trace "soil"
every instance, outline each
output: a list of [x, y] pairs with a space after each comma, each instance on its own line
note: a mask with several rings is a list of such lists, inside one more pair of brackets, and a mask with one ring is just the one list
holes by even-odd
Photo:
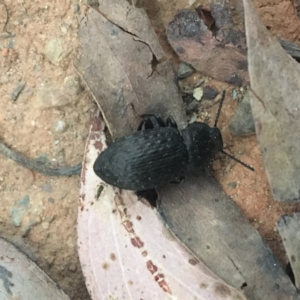
[[[77, 33], [79, 21], [87, 8], [80, 0], [45, 1], [39, 0], [5, 0], [0, 2], [0, 104], [2, 108], [0, 116], [0, 137], [5, 144], [31, 158], [35, 158], [61, 166], [74, 165], [81, 162], [90, 123], [90, 113], [95, 105], [92, 98], [80, 80], [73, 66], [78, 42]], [[0, 160], [0, 195], [2, 203], [0, 213], [0, 236], [12, 242], [32, 259], [73, 299], [89, 299], [84, 282], [77, 253], [76, 224], [80, 183], [79, 175], [68, 177], [48, 177], [24, 168], [1, 155]], [[282, 264], [287, 262], [280, 238], [274, 228], [281, 215], [300, 210], [299, 205], [275, 202], [272, 198], [255, 136], [240, 138], [231, 136], [227, 127], [237, 106], [237, 101], [231, 98], [233, 87], [211, 79], [209, 83], [219, 91], [226, 89], [228, 95], [220, 117], [219, 126], [222, 132], [226, 150], [256, 169], [254, 173], [223, 156], [219, 156], [214, 165], [215, 175], [226, 193], [231, 196], [247, 217], [263, 236]], [[282, 38], [299, 44], [300, 30], [300, 22], [290, 1], [269, 0], [256, 2], [260, 15], [272, 33]], [[145, 7], [162, 44], [171, 57], [173, 55], [166, 42], [164, 30], [165, 26], [177, 10], [190, 7], [195, 1], [160, 0], [162, 1], [139, 1], [136, 5]], [[213, 123], [216, 109], [215, 105], [208, 113], [211, 117], [209, 122]], [[23, 87], [21, 93], [16, 92]]]

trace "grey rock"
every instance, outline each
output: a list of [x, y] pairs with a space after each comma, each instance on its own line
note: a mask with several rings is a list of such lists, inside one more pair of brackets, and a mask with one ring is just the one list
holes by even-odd
[[231, 134], [239, 136], [248, 136], [254, 134], [255, 134], [255, 126], [253, 117], [250, 104], [249, 93], [247, 92], [244, 96], [235, 113], [230, 123], [229, 128]]
[[44, 192], [48, 192], [49, 193], [53, 191], [53, 189], [50, 183], [46, 182], [42, 184], [42, 187], [41, 187]]
[[87, 4], [92, 7], [98, 7], [99, 5], [99, 1], [97, 0], [87, 0]]
[[80, 77], [78, 76], [69, 76], [64, 79], [64, 92], [68, 95], [78, 95], [84, 90], [82, 85], [81, 84]]
[[48, 202], [53, 204], [55, 201], [52, 197], [49, 197], [48, 200]]
[[19, 227], [21, 224], [24, 216], [29, 206], [30, 202], [29, 196], [27, 194], [25, 197], [17, 201], [16, 202], [14, 206], [10, 209], [9, 214], [12, 220], [12, 224], [17, 227]]
[[11, 39], [8, 45], [9, 50], [10, 49], [14, 47], [16, 39], [14, 38], [12, 39]]
[[194, 69], [189, 65], [185, 63], [181, 62], [179, 65], [177, 73], [178, 78], [180, 79], [184, 79], [188, 77], [195, 72], [195, 69]]
[[203, 89], [203, 98], [205, 99], [212, 100], [218, 95], [218, 91], [217, 91], [211, 87], [209, 86], [205, 86]]
[[237, 186], [237, 182], [234, 181], [234, 182], [229, 183], [228, 185], [228, 189], [232, 190], [236, 188]]
[[58, 120], [55, 125], [54, 129], [57, 133], [58, 132], [62, 133], [66, 131], [68, 127], [68, 123], [67, 125], [64, 121]]
[[78, 4], [74, 4], [74, 14], [78, 13], [80, 10], [80, 5]]
[[45, 55], [48, 60], [53, 64], [55, 65], [59, 65], [59, 63], [63, 55], [64, 49], [64, 45], [62, 39], [58, 38], [53, 38], [46, 44], [45, 51]]
[[25, 87], [26, 84], [24, 83], [19, 83], [15, 89], [13, 91], [11, 95], [11, 99], [12, 101], [16, 101], [21, 93]]

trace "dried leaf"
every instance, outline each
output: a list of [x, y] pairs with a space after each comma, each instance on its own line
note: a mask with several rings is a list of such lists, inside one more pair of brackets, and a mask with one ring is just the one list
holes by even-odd
[[203, 20], [201, 19], [196, 11], [187, 9], [178, 12], [168, 26], [167, 31], [168, 41], [181, 60], [189, 64], [199, 71], [204, 74], [229, 83], [234, 84], [239, 86], [248, 82], [247, 62], [246, 51], [243, 47], [245, 43], [245, 35], [243, 31], [232, 27], [228, 28], [228, 24], [223, 22], [230, 17], [227, 13], [225, 19], [223, 12], [227, 12], [226, 7], [215, 4], [212, 8], [215, 12], [214, 16], [218, 27], [223, 26], [215, 33], [208, 29]]
[[299, 231], [300, 225], [300, 213], [295, 213], [291, 216], [286, 215], [281, 217], [277, 224], [277, 228], [281, 237], [289, 259], [294, 276], [295, 280], [295, 284], [298, 289], [300, 289], [300, 235]]
[[175, 118], [180, 128], [187, 124], [184, 115], [184, 107], [177, 87], [174, 82], [174, 74], [171, 64], [165, 58], [146, 14], [143, 10], [133, 7], [126, 0], [100, 1], [99, 11], [92, 9], [88, 12], [87, 16], [81, 23], [79, 34], [81, 43], [81, 54], [75, 65], [78, 71], [90, 89], [104, 116], [111, 134], [114, 138], [122, 136], [136, 130], [139, 120], [139, 115], [146, 114], [156, 114], [166, 117], [170, 114]]
[[245, 294], [250, 300], [270, 300], [299, 299], [300, 297], [292, 283], [269, 248], [256, 230], [243, 215], [233, 202], [222, 190], [214, 178], [206, 175], [197, 174], [187, 176], [186, 181], [178, 185], [168, 186], [159, 190], [160, 202], [158, 209], [172, 231], [197, 257], [217, 275], [229, 284], [238, 288], [242, 287]]
[[260, 145], [267, 174], [273, 195], [276, 200], [287, 201], [300, 200], [300, 190], [299, 186], [300, 180], [300, 136], [299, 132], [300, 124], [300, 103], [299, 99], [300, 89], [300, 67], [282, 48], [276, 38], [272, 37], [264, 26], [256, 13], [252, 3], [248, 0], [244, 0], [246, 32], [247, 36], [249, 71], [252, 91], [251, 96], [251, 105], [256, 127], [256, 131]]
[[79, 215], [78, 216], [78, 244], [80, 260], [88, 289], [92, 299], [183, 299], [245, 299], [242, 293], [229, 286], [219, 279], [200, 262], [196, 259], [171, 235], [157, 215], [156, 210], [151, 208], [148, 204], [138, 200], [135, 193], [118, 189], [104, 183], [93, 173], [93, 163], [100, 151], [106, 148], [105, 136], [103, 132], [104, 124], [102, 120], [95, 118], [87, 143], [83, 167]]
[[56, 300], [71, 300], [40, 268], [25, 255], [19, 251], [16, 247], [3, 239], [0, 239], [0, 258], [1, 256], [0, 265], [0, 298], [3, 300], [16, 299], [25, 300], [29, 299]]

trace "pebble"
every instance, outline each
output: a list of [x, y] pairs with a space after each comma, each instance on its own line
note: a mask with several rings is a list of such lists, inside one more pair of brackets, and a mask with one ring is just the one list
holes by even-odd
[[66, 131], [68, 127], [68, 124], [61, 120], [58, 120], [55, 125], [54, 129], [57, 133], [58, 132], [62, 133]]
[[232, 93], [232, 98], [235, 100], [237, 97], [237, 91], [234, 89]]
[[53, 191], [53, 189], [50, 183], [46, 182], [44, 184], [43, 182], [41, 189], [45, 192], [49, 192], [49, 193]]
[[74, 14], [78, 13], [80, 10], [80, 5], [78, 4], [74, 4]]
[[68, 95], [79, 95], [84, 89], [82, 85], [81, 86], [81, 81], [79, 76], [69, 76], [64, 79], [64, 92]]
[[197, 116], [198, 115], [194, 114], [189, 121], [189, 124], [191, 124], [197, 121]]
[[217, 91], [213, 88], [209, 86], [205, 86], [203, 89], [203, 98], [205, 99], [212, 100], [218, 95], [218, 91]]
[[98, 7], [99, 5], [99, 1], [97, 0], [87, 0], [87, 4], [92, 7]]
[[9, 214], [12, 220], [12, 224], [17, 227], [19, 227], [21, 224], [24, 216], [28, 208], [29, 208], [30, 200], [28, 195], [26, 195], [26, 196], [19, 200], [15, 202], [15, 205], [10, 209]]
[[77, 266], [76, 265], [71, 263], [69, 266], [69, 269], [71, 272], [75, 272], [77, 270]]
[[60, 28], [60, 29], [63, 34], [67, 34], [68, 31], [70, 27], [70, 24], [68, 23], [63, 23]]
[[49, 222], [42, 222], [41, 224], [44, 230], [45, 228], [45, 230], [49, 229], [50, 225]]
[[193, 68], [189, 65], [183, 62], [182, 61], [179, 65], [177, 73], [177, 77], [180, 79], [184, 79], [188, 77], [195, 72], [195, 69]]
[[52, 197], [49, 197], [48, 200], [48, 202], [53, 204], [55, 201]]
[[236, 188], [237, 186], [237, 182], [234, 181], [234, 182], [229, 183], [228, 185], [228, 189], [232, 190]]
[[58, 38], [53, 38], [46, 44], [45, 49], [45, 55], [48, 60], [53, 64], [55, 65], [59, 65], [59, 63], [63, 55], [64, 49], [64, 45], [62, 39]]
[[22, 83], [18, 84], [16, 88], [13, 91], [11, 95], [11, 99], [12, 101], [16, 101], [21, 93], [25, 87], [26, 84], [25, 83]]
[[67, 97], [59, 90], [49, 88], [41, 87], [37, 90], [36, 99], [36, 100], [34, 104], [37, 108], [46, 108], [59, 107], [64, 106], [68, 104], [72, 101], [71, 97]]
[[196, 100], [200, 101], [203, 95], [203, 89], [200, 87], [198, 87], [194, 89], [193, 92], [193, 96]]
[[246, 92], [233, 117], [230, 122], [229, 129], [232, 135], [243, 136], [248, 136], [254, 134], [255, 134], [255, 126], [253, 117], [251, 109], [249, 93], [247, 92]]

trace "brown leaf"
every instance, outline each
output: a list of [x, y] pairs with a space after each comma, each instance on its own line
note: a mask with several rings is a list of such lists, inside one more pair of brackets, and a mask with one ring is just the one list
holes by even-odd
[[271, 36], [257, 15], [252, 3], [248, 0], [244, 0], [245, 10], [245, 18], [248, 49], [248, 53], [249, 71], [252, 91], [251, 96], [251, 104], [256, 126], [256, 131], [260, 145], [264, 162], [273, 196], [276, 200], [287, 201], [300, 200], [300, 191], [299, 187], [300, 179], [300, 136], [299, 132], [300, 124], [300, 104], [299, 100], [300, 88], [300, 67], [281, 47], [277, 39]]
[[[228, 23], [224, 23], [224, 19], [217, 15], [217, 19], [215, 16], [216, 24], [219, 28], [216, 33], [208, 29], [204, 22], [199, 16], [195, 10], [185, 10], [178, 12], [168, 26], [167, 31], [168, 41], [181, 60], [191, 65], [197, 70], [204, 74], [229, 83], [234, 84], [239, 86], [248, 82], [247, 63], [246, 51], [243, 48], [245, 37], [243, 31], [232, 27], [228, 27]], [[218, 10], [215, 4], [216, 11], [221, 12], [222, 10]], [[224, 12], [226, 7], [223, 7]], [[221, 29], [219, 26], [224, 26]]]
[[86, 18], [82, 21], [79, 34], [81, 42], [81, 54], [75, 65], [77, 69], [90, 89], [104, 116], [111, 134], [115, 138], [136, 130], [139, 120], [139, 115], [147, 113], [157, 114], [165, 117], [170, 114], [175, 118], [181, 128], [185, 125], [183, 104], [177, 87], [174, 82], [174, 74], [170, 62], [166, 61], [150, 23], [144, 11], [131, 6], [128, 2], [123, 0], [107, 1], [100, 1], [99, 12], [91, 8]]

